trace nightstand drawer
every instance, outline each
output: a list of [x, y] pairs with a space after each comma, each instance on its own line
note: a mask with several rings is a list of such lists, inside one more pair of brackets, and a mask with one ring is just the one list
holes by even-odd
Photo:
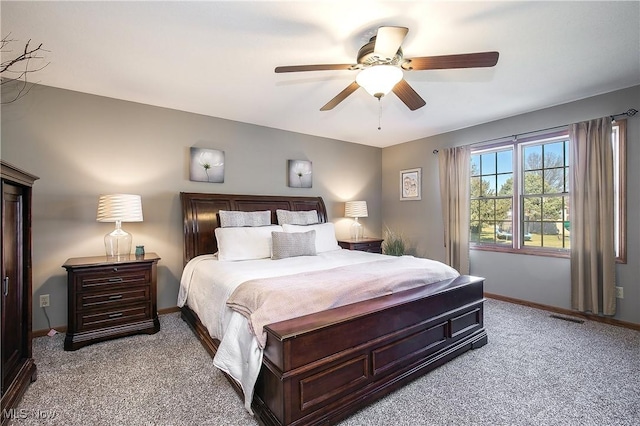
[[115, 266], [114, 267], [96, 268], [86, 272], [77, 272], [75, 275], [76, 291], [92, 291], [105, 290], [116, 285], [128, 286], [135, 285], [145, 284], [150, 282], [150, 268], [146, 267], [134, 267], [136, 268]]
[[120, 308], [106, 309], [98, 311], [93, 311], [77, 312], [76, 323], [77, 331], [84, 331], [92, 329], [106, 328], [129, 323], [136, 321], [142, 321], [151, 318], [151, 303], [143, 303]]
[[365, 239], [352, 240], [354, 239], [344, 240], [338, 240], [339, 246], [345, 249], [361, 251], [375, 253], [382, 253], [381, 245], [384, 240], [375, 238], [363, 238]]
[[109, 309], [109, 306], [120, 306], [131, 303], [140, 302], [145, 302], [150, 300], [150, 285], [144, 285], [131, 288], [121, 289], [116, 289], [106, 292], [85, 292], [76, 294], [76, 310], [84, 310], [94, 308]]
[[380, 253], [381, 251], [381, 247], [380, 243], [376, 243], [370, 242], [372, 243], [358, 243], [354, 244], [354, 250], [363, 251], [367, 252]]

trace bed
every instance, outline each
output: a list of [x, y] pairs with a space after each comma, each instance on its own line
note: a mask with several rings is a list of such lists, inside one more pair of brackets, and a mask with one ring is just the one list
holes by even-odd
[[[263, 425], [299, 425], [335, 423], [385, 395], [471, 349], [479, 348], [487, 343], [487, 335], [483, 325], [483, 278], [468, 276], [458, 276], [431, 284], [269, 324], [264, 327], [267, 338], [251, 404], [257, 420]], [[219, 210], [252, 212], [270, 210], [273, 214], [272, 223], [277, 223], [275, 213], [277, 209], [292, 211], [316, 211], [320, 222], [327, 222], [326, 207], [321, 197], [242, 195], [195, 193], [180, 193], [184, 225], [184, 262], [217, 252], [214, 230], [219, 226]], [[182, 317], [190, 326], [208, 352], [214, 357], [220, 346], [220, 340], [213, 338], [197, 314], [187, 305], [181, 307]], [[242, 397], [242, 387], [230, 377], [230, 382]]]

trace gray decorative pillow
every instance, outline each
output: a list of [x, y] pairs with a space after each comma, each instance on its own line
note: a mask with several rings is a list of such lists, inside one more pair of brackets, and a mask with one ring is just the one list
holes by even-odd
[[315, 229], [310, 231], [301, 233], [272, 232], [272, 254], [271, 258], [275, 260], [299, 256], [316, 256], [315, 239], [316, 233]]
[[254, 227], [271, 225], [271, 210], [263, 211], [248, 212], [238, 211], [231, 211], [219, 210], [220, 226], [223, 227]]
[[285, 224], [302, 225], [307, 225], [319, 223], [317, 211], [316, 210], [304, 211], [292, 211], [277, 209], [276, 214], [278, 222], [281, 225]]

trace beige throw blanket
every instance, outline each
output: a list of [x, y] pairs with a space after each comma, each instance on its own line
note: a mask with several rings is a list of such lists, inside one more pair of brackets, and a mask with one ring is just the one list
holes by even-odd
[[332, 269], [271, 278], [258, 279], [247, 281], [239, 285], [227, 301], [227, 305], [247, 318], [252, 331], [263, 349], [266, 344], [266, 334], [263, 329], [265, 325], [381, 296], [395, 293], [439, 281], [457, 277], [459, 273], [452, 268], [439, 262], [410, 256], [401, 257], [340, 267]]

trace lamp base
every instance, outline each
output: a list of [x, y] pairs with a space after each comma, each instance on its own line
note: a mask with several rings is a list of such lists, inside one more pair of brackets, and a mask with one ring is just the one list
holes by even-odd
[[105, 235], [104, 240], [106, 253], [107, 257], [117, 257], [130, 255], [132, 243], [132, 235], [129, 233], [121, 229], [120, 222], [116, 222], [116, 227], [114, 231]]
[[359, 222], [357, 217], [356, 216], [355, 220], [351, 226], [350, 230], [351, 238], [354, 240], [359, 240], [363, 238], [364, 236], [364, 228]]

